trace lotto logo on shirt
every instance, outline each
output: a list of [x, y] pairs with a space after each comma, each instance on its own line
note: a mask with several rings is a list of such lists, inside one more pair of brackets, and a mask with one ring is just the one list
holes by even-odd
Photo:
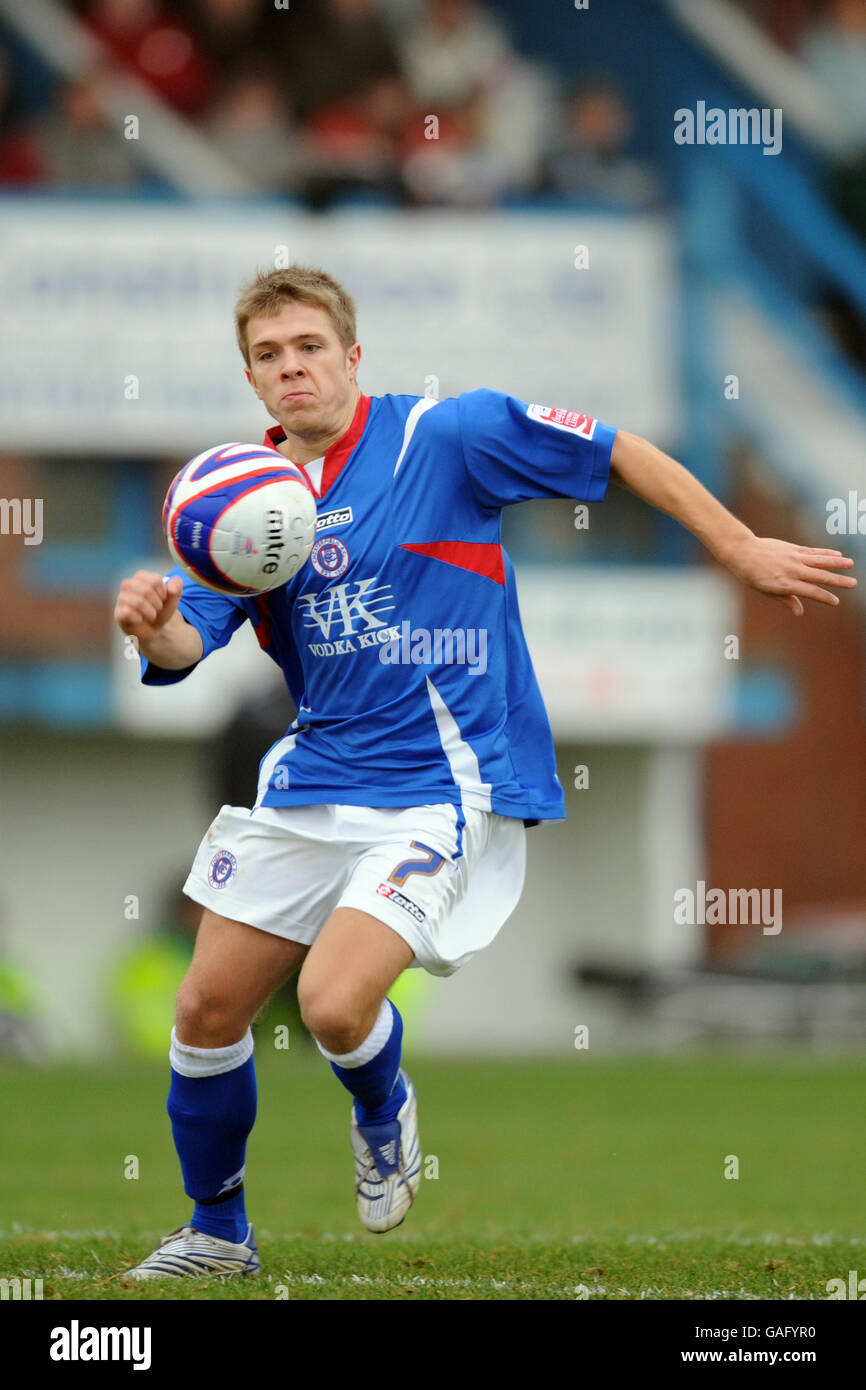
[[353, 512], [351, 506], [318, 514], [316, 526], [317, 531], [327, 531], [333, 528], [349, 524], [353, 521]]
[[573, 433], [578, 434], [587, 439], [592, 440], [597, 422], [596, 419], [587, 415], [562, 408], [547, 407], [536, 404], [529, 404], [527, 411], [528, 416], [542, 423]]

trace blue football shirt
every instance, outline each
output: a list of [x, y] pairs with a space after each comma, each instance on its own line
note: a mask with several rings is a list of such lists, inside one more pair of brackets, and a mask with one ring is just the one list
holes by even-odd
[[[294, 724], [261, 760], [257, 805], [348, 804], [373, 807], [398, 807], [445, 802], [484, 809], [529, 822], [565, 817], [564, 793], [556, 774], [552, 735], [522, 630], [513, 567], [501, 544], [502, 507], [531, 498], [603, 499], [616, 430], [577, 412], [532, 404], [483, 388], [441, 402], [412, 396], [361, 397], [350, 429], [315, 463], [304, 467], [318, 498], [317, 538], [309, 559], [287, 585], [255, 598], [230, 597], [206, 589], [185, 576], [180, 612], [202, 634], [203, 656], [226, 644], [243, 621], [251, 621], [261, 646], [280, 668], [299, 713]], [[151, 685], [181, 680], [192, 670], [168, 671], [142, 660], [142, 679]], [[279, 425], [267, 431], [265, 442], [275, 447], [286, 437]]]

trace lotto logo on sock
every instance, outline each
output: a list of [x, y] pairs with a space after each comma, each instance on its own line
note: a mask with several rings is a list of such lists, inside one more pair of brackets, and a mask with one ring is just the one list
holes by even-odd
[[418, 922], [423, 922], [426, 916], [425, 912], [416, 904], [396, 890], [392, 885], [383, 882], [378, 885], [376, 892], [380, 895], [388, 898], [406, 911]]
[[242, 1184], [245, 1173], [245, 1166], [242, 1166], [239, 1170], [224, 1181], [217, 1195], [221, 1196]]
[[219, 890], [225, 888], [237, 871], [237, 861], [234, 855], [228, 851], [218, 851], [211, 860], [208, 871], [208, 881], [211, 887]]

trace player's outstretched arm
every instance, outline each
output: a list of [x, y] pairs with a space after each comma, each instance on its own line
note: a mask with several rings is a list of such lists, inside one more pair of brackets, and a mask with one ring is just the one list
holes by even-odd
[[163, 669], [182, 670], [194, 665], [203, 657], [203, 639], [197, 629], [187, 622], [178, 610], [178, 604], [183, 591], [183, 580], [176, 576], [165, 582], [159, 574], [139, 570], [133, 578], [123, 579], [114, 612], [114, 618], [123, 633], [135, 638], [141, 655]]
[[803, 598], [831, 605], [837, 605], [840, 599], [825, 587], [852, 588], [858, 584], [852, 576], [833, 572], [851, 567], [854, 561], [837, 550], [801, 546], [777, 539], [756, 537], [752, 531], [731, 514], [688, 470], [641, 437], [618, 430], [611, 455], [611, 475], [614, 480], [656, 508], [675, 518], [701, 540], [720, 562], [745, 583], [762, 592], [780, 598], [797, 617], [804, 613]]

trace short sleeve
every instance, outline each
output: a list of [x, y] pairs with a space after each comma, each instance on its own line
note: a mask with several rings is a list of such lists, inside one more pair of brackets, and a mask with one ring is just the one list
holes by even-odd
[[[187, 622], [196, 628], [202, 639], [203, 647], [202, 660], [212, 652], [226, 645], [248, 615], [237, 599], [205, 588], [188, 577], [179, 567], [174, 567], [166, 577], [182, 577], [184, 588], [178, 609]], [[159, 667], [141, 657], [141, 681], [147, 685], [166, 685], [176, 683], [190, 674], [199, 662], [182, 669], [168, 669]]]
[[526, 403], [515, 397], [483, 388], [458, 396], [458, 414], [464, 459], [474, 493], [481, 504], [489, 509], [535, 498], [566, 498], [589, 502], [603, 499], [609, 479], [611, 449], [617, 431], [592, 417], [572, 410]]

